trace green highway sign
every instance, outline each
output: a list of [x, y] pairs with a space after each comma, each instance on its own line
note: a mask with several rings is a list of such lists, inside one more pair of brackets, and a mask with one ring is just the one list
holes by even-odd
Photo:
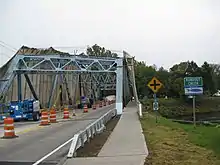
[[202, 87], [203, 85], [203, 81], [202, 77], [185, 77], [184, 80], [184, 87]]

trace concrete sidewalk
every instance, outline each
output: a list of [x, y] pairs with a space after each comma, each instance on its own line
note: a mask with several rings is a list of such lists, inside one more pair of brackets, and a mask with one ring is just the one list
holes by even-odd
[[132, 102], [128, 104], [128, 105], [124, 111], [118, 123], [97, 157], [89, 158], [76, 158], [68, 159], [65, 163], [65, 165], [75, 165], [73, 164], [82, 165], [99, 165], [103, 164], [112, 165], [112, 164], [117, 165], [144, 165], [145, 159], [148, 155], [148, 151], [146, 145], [140, 122], [137, 113], [137, 109], [135, 103]]

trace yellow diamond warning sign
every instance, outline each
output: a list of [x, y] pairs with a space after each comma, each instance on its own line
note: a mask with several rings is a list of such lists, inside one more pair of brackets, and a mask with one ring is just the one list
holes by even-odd
[[155, 77], [154, 76], [150, 82], [149, 82], [147, 86], [155, 93], [159, 92], [157, 91], [164, 85]]

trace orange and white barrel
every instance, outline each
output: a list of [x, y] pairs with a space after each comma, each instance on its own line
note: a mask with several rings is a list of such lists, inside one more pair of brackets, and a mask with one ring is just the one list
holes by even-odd
[[69, 119], [70, 118], [69, 113], [69, 111], [67, 107], [65, 107], [64, 110], [63, 115], [63, 119]]
[[56, 112], [54, 108], [53, 107], [50, 111], [50, 123], [56, 123], [57, 122], [56, 119]]
[[88, 107], [86, 103], [84, 106], [84, 111], [82, 112], [87, 113], [88, 113]]
[[96, 110], [96, 104], [93, 104], [92, 107], [93, 110]]
[[102, 101], [99, 102], [99, 106], [101, 109], [102, 105]]
[[14, 126], [14, 119], [12, 118], [5, 118], [4, 121], [4, 134], [3, 138], [13, 138], [18, 137], [15, 135]]
[[42, 126], [49, 125], [49, 121], [48, 112], [46, 111], [42, 111], [41, 114], [41, 121], [40, 125]]

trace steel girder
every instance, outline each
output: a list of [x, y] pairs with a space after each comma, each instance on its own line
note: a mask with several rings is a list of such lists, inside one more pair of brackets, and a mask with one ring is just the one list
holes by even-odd
[[25, 73], [34, 73], [45, 72], [56, 73], [54, 74], [61, 72], [99, 72], [97, 73], [103, 72], [107, 72], [111, 73], [112, 72], [116, 72], [117, 66], [117, 60], [121, 60], [123, 59], [101, 58], [85, 58], [78, 56], [72, 55], [72, 56], [50, 55], [16, 55], [16, 58], [17, 64], [15, 67], [14, 71], [17, 71]]
[[110, 84], [115, 84], [116, 82], [116, 74], [114, 73], [93, 73], [89, 74], [87, 73], [83, 73], [80, 75], [84, 77], [83, 78], [81, 81], [83, 83], [90, 83], [92, 82], [98, 84], [103, 84], [101, 83]]
[[16, 58], [17, 64], [15, 67], [14, 71], [21, 73], [38, 74], [42, 73], [44, 74], [49, 73], [47, 74], [52, 74], [73, 73], [71, 72], [79, 73], [83, 76], [82, 83], [96, 83], [101, 90], [116, 90], [116, 78], [117, 60], [121, 60], [123, 59], [105, 58], [83, 58], [78, 56], [48, 55], [17, 55]]

